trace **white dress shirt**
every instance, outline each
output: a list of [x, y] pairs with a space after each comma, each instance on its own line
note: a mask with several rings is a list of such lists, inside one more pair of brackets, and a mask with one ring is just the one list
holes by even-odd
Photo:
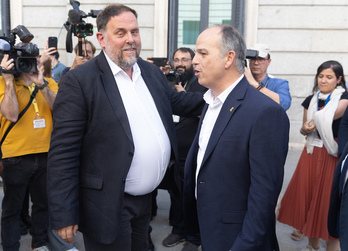
[[201, 130], [200, 130], [198, 143], [199, 147], [197, 157], [196, 181], [197, 185], [197, 180], [203, 159], [206, 150], [209, 142], [210, 137], [217, 119], [223, 105], [227, 97], [233, 89], [234, 89], [244, 76], [243, 73], [236, 81], [218, 96], [215, 99], [210, 89], [205, 93], [203, 97], [208, 106], [207, 110], [202, 122]]
[[146, 85], [141, 75], [141, 71], [137, 63], [133, 67], [132, 79], [105, 54], [107, 60], [110, 66], [116, 81], [117, 86], [120, 92], [127, 115], [131, 130], [135, 149], [131, 165], [126, 179], [125, 188], [125, 193], [132, 195], [142, 195], [150, 193], [159, 185], [163, 178], [170, 160], [171, 150], [170, 141], [151, 94]]

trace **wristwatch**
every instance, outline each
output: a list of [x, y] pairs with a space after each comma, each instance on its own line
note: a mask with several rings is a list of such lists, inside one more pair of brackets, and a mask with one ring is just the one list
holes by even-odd
[[44, 84], [40, 85], [42, 86], [37, 86], [38, 89], [41, 90], [45, 88], [49, 83], [46, 79], [43, 79]]
[[264, 87], [266, 86], [261, 82], [260, 84], [259, 82], [259, 86], [255, 89], [260, 90]]

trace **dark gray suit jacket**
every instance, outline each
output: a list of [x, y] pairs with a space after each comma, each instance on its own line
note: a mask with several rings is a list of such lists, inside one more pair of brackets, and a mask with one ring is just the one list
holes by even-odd
[[[102, 51], [97, 57], [69, 72], [65, 75], [58, 92], [53, 109], [53, 126], [48, 162], [48, 195], [50, 222], [52, 228], [55, 229], [79, 223], [79, 230], [95, 239], [95, 241], [108, 244], [114, 241], [119, 230], [119, 225], [123, 204], [125, 182], [132, 160], [135, 151], [130, 127], [125, 109], [113, 75]], [[190, 114], [198, 115], [204, 102], [200, 93], [177, 93], [167, 84], [165, 76], [158, 67], [140, 59], [138, 63], [143, 78], [152, 96], [170, 140], [172, 149], [172, 158], [178, 162], [178, 154], [174, 124], [172, 118], [173, 113], [183, 116]]]

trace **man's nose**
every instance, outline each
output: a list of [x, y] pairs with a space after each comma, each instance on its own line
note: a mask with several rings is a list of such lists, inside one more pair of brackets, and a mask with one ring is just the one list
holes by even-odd
[[133, 42], [134, 44], [134, 38], [131, 32], [128, 32], [127, 35], [126, 39], [126, 43], [132, 44]]
[[195, 55], [192, 60], [192, 64], [195, 65], [197, 64], [197, 55]]

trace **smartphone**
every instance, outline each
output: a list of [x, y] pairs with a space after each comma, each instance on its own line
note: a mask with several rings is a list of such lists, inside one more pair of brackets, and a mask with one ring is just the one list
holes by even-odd
[[166, 59], [168, 58], [162, 57], [150, 57], [152, 58], [148, 58], [153, 61], [155, 65], [159, 66], [157, 67], [164, 66], [165, 66], [168, 60]]
[[[48, 48], [55, 47], [53, 48], [57, 48], [57, 37], [48, 37]], [[57, 52], [53, 54], [53, 55], [57, 55]]]

